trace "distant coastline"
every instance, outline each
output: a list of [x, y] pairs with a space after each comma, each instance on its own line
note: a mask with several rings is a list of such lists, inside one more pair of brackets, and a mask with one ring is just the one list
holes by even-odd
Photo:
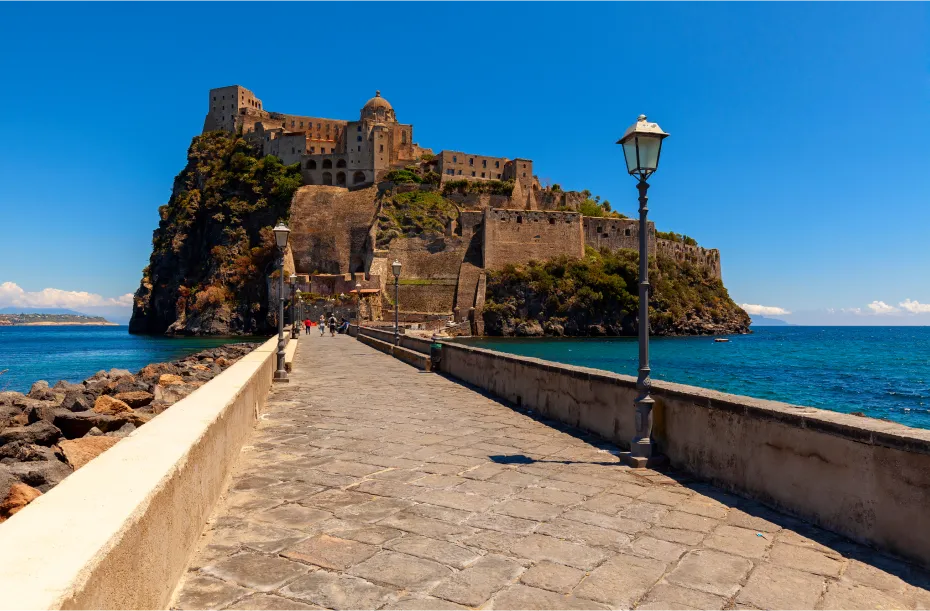
[[118, 323], [108, 321], [96, 322], [47, 322], [49, 321], [39, 322], [9, 323], [6, 321], [0, 320], [0, 326], [125, 326]]
[[0, 326], [120, 326], [100, 316], [91, 316], [74, 313], [13, 313], [9, 314], [0, 314]]

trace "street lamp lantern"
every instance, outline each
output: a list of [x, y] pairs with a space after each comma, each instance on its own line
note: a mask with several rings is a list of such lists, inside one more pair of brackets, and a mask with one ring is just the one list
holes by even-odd
[[635, 123], [629, 127], [617, 143], [622, 145], [628, 173], [638, 179], [639, 203], [639, 313], [638, 322], [639, 364], [637, 382], [637, 397], [635, 401], [635, 434], [632, 440], [630, 454], [625, 459], [631, 467], [647, 467], [658, 462], [651, 436], [652, 432], [654, 399], [650, 396], [649, 335], [649, 303], [650, 285], [648, 279], [649, 235], [647, 219], [648, 213], [648, 200], [647, 191], [650, 185], [646, 181], [657, 169], [663, 140], [668, 136], [657, 124], [648, 122], [646, 115], [640, 115]]
[[287, 245], [290, 231], [288, 227], [282, 223], [279, 223], [273, 230], [277, 247], [283, 250]]
[[635, 176], [644, 181], [657, 170], [663, 140], [669, 135], [662, 130], [657, 123], [648, 122], [646, 115], [639, 115], [636, 122], [626, 130], [623, 136], [617, 143], [622, 145], [628, 173]]
[[392, 264], [392, 269], [395, 279], [395, 314], [394, 337], [395, 346], [399, 344], [399, 277], [401, 273], [402, 265], [400, 261], [395, 259], [395, 260]]

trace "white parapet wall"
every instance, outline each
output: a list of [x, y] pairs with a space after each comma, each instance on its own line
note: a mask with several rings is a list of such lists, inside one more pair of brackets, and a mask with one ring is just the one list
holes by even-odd
[[167, 607], [173, 590], [184, 571], [214, 505], [226, 485], [231, 469], [265, 404], [274, 371], [277, 338], [272, 338], [209, 382], [115, 445], [0, 526], [0, 609], [154, 609]]

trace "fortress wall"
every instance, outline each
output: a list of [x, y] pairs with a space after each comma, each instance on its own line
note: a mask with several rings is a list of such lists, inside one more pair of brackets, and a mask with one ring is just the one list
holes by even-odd
[[[457, 284], [459, 271], [470, 240], [456, 236], [443, 236], [433, 239], [411, 238], [396, 238], [389, 243], [387, 254], [388, 268], [395, 259], [402, 263], [401, 281], [412, 282], [421, 281], [427, 283], [422, 285], [402, 284], [400, 288], [400, 307], [404, 311], [452, 313], [454, 305], [455, 289]], [[385, 279], [386, 285], [393, 285], [393, 274]], [[393, 300], [393, 286], [386, 286], [386, 290]]]
[[303, 186], [295, 193], [290, 210], [291, 246], [298, 273], [343, 273], [361, 270], [364, 266], [368, 233], [377, 208], [375, 187], [353, 191], [338, 187], [324, 186]]
[[[611, 250], [624, 249], [630, 249], [639, 250], [639, 221], [634, 219], [623, 219], [599, 217], [583, 217], [585, 244], [597, 248], [607, 247]], [[656, 252], [656, 240], [654, 223], [648, 221], [649, 237], [648, 249], [651, 254]]]
[[656, 241], [657, 251], [671, 257], [680, 262], [688, 261], [696, 265], [708, 269], [716, 278], [721, 279], [721, 265], [719, 251], [718, 249], [708, 249], [698, 246], [689, 245], [674, 241], [660, 239]]
[[498, 269], [510, 263], [519, 264], [532, 260], [544, 260], [563, 255], [582, 257], [584, 253], [584, 237], [581, 214], [572, 212], [554, 212], [489, 209], [485, 211], [484, 232], [485, 230], [484, 263], [486, 269]]
[[466, 239], [470, 238], [475, 232], [484, 220], [483, 212], [479, 210], [464, 210], [460, 213], [459, 222], [462, 229], [462, 237]]

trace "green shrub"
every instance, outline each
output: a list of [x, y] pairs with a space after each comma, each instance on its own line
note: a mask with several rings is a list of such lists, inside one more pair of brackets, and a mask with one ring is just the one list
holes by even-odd
[[422, 182], [422, 178], [418, 175], [408, 169], [404, 169], [402, 170], [393, 170], [384, 175], [384, 180], [396, 183], [416, 183], [418, 184]]

